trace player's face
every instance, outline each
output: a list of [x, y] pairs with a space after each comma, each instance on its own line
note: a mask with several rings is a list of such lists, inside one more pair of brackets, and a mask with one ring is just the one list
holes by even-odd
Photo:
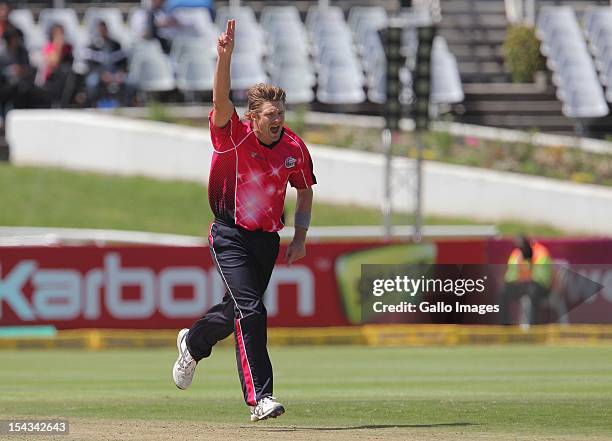
[[266, 144], [270, 144], [277, 141], [280, 138], [285, 118], [285, 109], [283, 101], [277, 101], [275, 102], [265, 102], [259, 111], [255, 114], [254, 123], [255, 132], [260, 141]]

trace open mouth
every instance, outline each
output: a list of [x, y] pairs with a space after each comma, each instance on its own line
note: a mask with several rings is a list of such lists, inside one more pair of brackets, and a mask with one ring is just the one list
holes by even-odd
[[280, 133], [281, 127], [279, 126], [272, 126], [274, 127], [270, 127], [270, 131], [272, 134], [272, 135], [276, 136]]

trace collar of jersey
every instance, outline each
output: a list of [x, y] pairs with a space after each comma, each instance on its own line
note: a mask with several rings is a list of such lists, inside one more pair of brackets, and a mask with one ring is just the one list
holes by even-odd
[[259, 144], [266, 148], [271, 149], [275, 147], [282, 139], [284, 135], [285, 131], [285, 127], [282, 127], [280, 136], [279, 136], [278, 140], [277, 140], [270, 144], [266, 144], [259, 140], [254, 132], [253, 127], [251, 121], [249, 124], [252, 131]]

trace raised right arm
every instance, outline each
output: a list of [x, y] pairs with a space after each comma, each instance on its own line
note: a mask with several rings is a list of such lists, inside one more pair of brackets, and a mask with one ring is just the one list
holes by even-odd
[[217, 43], [217, 49], [218, 57], [216, 65], [213, 87], [213, 124], [218, 127], [224, 127], [229, 121], [234, 111], [234, 106], [230, 98], [230, 90], [231, 86], [230, 73], [231, 58], [234, 46], [234, 40], [235, 20], [228, 20], [226, 30], [219, 37]]

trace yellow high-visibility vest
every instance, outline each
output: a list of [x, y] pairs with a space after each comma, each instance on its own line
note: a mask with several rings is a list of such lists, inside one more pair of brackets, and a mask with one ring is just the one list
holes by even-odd
[[508, 267], [505, 276], [505, 282], [528, 281], [532, 280], [539, 283], [546, 288], [550, 288], [552, 280], [552, 263], [549, 251], [546, 247], [539, 243], [532, 244], [533, 255], [531, 261], [525, 260], [520, 249], [514, 249], [509, 258], [508, 263]]

